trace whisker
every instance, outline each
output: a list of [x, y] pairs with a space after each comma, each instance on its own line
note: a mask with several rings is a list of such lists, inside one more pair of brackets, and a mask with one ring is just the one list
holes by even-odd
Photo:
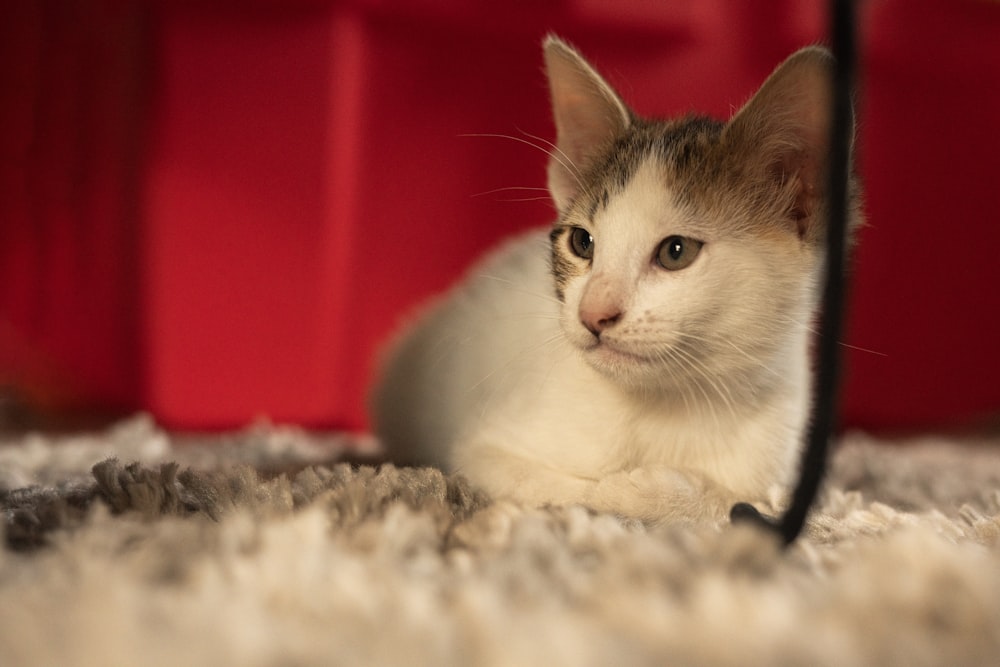
[[498, 320], [515, 321], [543, 320], [556, 321], [560, 321], [561, 317], [557, 314], [545, 313], [520, 313], [522, 314], [503, 315], [499, 315], [494, 318]]
[[838, 344], [846, 348], [862, 352], [871, 354], [882, 357], [889, 357], [890, 355], [886, 353], [858, 346], [841, 341], [838, 341]]
[[554, 151], [564, 158], [567, 163], [572, 166], [574, 171], [577, 176], [582, 176], [582, 172], [569, 155], [568, 155], [555, 143], [545, 138], [529, 133], [518, 127], [518, 131], [530, 138], [550, 147]]
[[[698, 370], [691, 365], [690, 360], [679, 357], [677, 348], [663, 348], [657, 351], [657, 355], [661, 357], [664, 361], [678, 365], [682, 367], [697, 371]], [[692, 378], [691, 384], [700, 391], [705, 400], [705, 406], [710, 412], [717, 431], [721, 431], [721, 426], [715, 406], [708, 393], [702, 385], [696, 378]]]
[[456, 348], [466, 345], [473, 340], [472, 336], [466, 336], [460, 337], [453, 335], [445, 335], [435, 341], [432, 347], [428, 352], [430, 359], [430, 368], [435, 369], [441, 365]]
[[525, 202], [540, 201], [548, 201], [552, 198], [547, 195], [545, 196], [532, 197], [510, 198], [498, 199], [494, 201], [509, 203]]
[[469, 388], [469, 391], [473, 391], [499, 372], [506, 370], [513, 364], [523, 356], [542, 348], [558, 340], [563, 337], [563, 333], [560, 331], [541, 341], [522, 349], [517, 353], [506, 361], [495, 368], [485, 376]]
[[510, 287], [512, 291], [545, 300], [560, 306], [563, 304], [557, 298], [549, 294], [531, 291], [520, 286], [516, 283], [508, 279], [488, 274], [479, 274], [480, 278], [492, 280]]
[[557, 342], [556, 351], [565, 343], [565, 335], [560, 331], [540, 341], [519, 351], [506, 361], [495, 368], [468, 389], [470, 393], [474, 391], [499, 373], [504, 373], [497, 382], [493, 383], [492, 389], [487, 395], [483, 396], [480, 412], [480, 417], [485, 416], [507, 378], [506, 374], [516, 362], [526, 355]]
[[505, 187], [502, 187], [471, 195], [474, 197], [486, 196], [492, 194], [511, 191], [527, 191], [548, 192], [548, 188], [543, 187], [521, 186], [509, 186]]
[[688, 360], [690, 367], [698, 372], [708, 383], [715, 391], [734, 419], [737, 418], [735, 407], [735, 400], [727, 383], [721, 381], [714, 377], [710, 369], [700, 360], [689, 352], [679, 347], [669, 348], [676, 354]]
[[751, 354], [737, 345], [731, 340], [726, 338], [718, 337], [699, 336], [686, 331], [675, 331], [674, 334], [680, 337], [700, 342], [709, 343], [719, 342], [727, 345], [731, 347], [738, 353], [754, 364], [777, 377], [784, 377], [766, 364], [762, 359]]
[[[675, 385], [684, 405], [685, 412], [689, 415], [693, 414], [691, 406], [689, 402], [687, 393], [688, 385], [679, 381], [682, 380], [674, 370], [672, 364], [665, 364], [664, 368]], [[656, 357], [662, 361], [666, 358], [657, 350]]]
[[[888, 357], [891, 356], [887, 353], [855, 345], [842, 341], [837, 341], [838, 345], [846, 348], [883, 357]], [[813, 335], [818, 336], [819, 332], [814, 328], [792, 318], [786, 317], [778, 317], [780, 321], [786, 322], [800, 326]]]
[[579, 170], [573, 162], [563, 155], [565, 155], [561, 150], [557, 153], [547, 149], [523, 138], [499, 133], [468, 133], [458, 135], [462, 137], [497, 138], [503, 138], [518, 142], [536, 149], [544, 153], [561, 165], [574, 179], [582, 191], [588, 191], [586, 186], [581, 177]]

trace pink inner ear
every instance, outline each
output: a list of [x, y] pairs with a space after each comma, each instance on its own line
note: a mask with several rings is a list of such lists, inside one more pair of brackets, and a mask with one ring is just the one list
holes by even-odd
[[573, 50], [564, 44], [558, 42], [547, 44], [545, 55], [552, 99], [553, 113], [557, 130], [557, 150], [550, 161], [549, 168], [550, 189], [558, 207], [562, 209], [577, 196], [581, 174], [594, 154], [629, 123], [628, 113], [624, 105], [610, 86]]
[[786, 153], [782, 154], [770, 169], [770, 175], [776, 182], [785, 187], [794, 188], [795, 195], [789, 215], [791, 220], [795, 223], [797, 232], [800, 238], [804, 238], [808, 235], [811, 219], [816, 209], [821, 185], [818, 181], [822, 174], [816, 158], [805, 150], [789, 149]]
[[808, 230], [808, 214], [806, 213], [797, 205], [793, 212], [793, 219], [795, 220], [797, 233], [800, 240], [804, 240], [806, 238]]
[[767, 174], [779, 187], [794, 188], [793, 192], [786, 191], [790, 198], [788, 217], [794, 223], [800, 238], [811, 237], [815, 232], [815, 215], [821, 201], [824, 186], [822, 182], [828, 130], [830, 56], [814, 48], [807, 48], [793, 55], [776, 70], [749, 102], [733, 117], [727, 130], [731, 130], [737, 142], [743, 142], [750, 159], [765, 159], [769, 161]]
[[816, 224], [814, 218], [817, 208], [817, 201], [821, 195], [823, 184], [818, 182], [822, 175], [822, 171], [815, 155], [808, 153], [800, 153], [798, 163], [798, 190], [795, 200], [793, 214], [800, 238], [805, 238], [808, 233], [808, 224]]
[[572, 172], [567, 180], [573, 185], [589, 158], [593, 157], [593, 152], [610, 139], [617, 129], [613, 118], [599, 96], [583, 96], [572, 91], [558, 92], [554, 100], [554, 105], [558, 135], [558, 150], [556, 160], [562, 168]]

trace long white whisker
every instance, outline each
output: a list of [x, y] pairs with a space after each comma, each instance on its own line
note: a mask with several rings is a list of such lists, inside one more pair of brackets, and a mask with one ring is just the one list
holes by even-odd
[[[564, 167], [568, 163], [575, 180], [580, 187], [582, 192], [594, 196], [590, 189], [583, 182], [583, 172], [570, 156], [563, 151], [556, 143], [542, 137], [529, 133], [518, 127], [518, 131], [532, 139], [550, 147], [564, 159], [559, 161]], [[548, 153], [552, 156], [552, 151]]]
[[557, 162], [573, 177], [582, 191], [586, 191], [586, 186], [582, 179], [576, 166], [568, 158], [522, 138], [510, 135], [495, 133], [466, 133], [458, 136], [465, 137], [503, 138], [512, 140], [532, 147], [544, 153]]
[[[890, 355], [886, 353], [871, 349], [855, 345], [842, 341], [838, 341], [838, 345], [846, 348], [883, 357], [889, 357]], [[797, 320], [786, 316], [777, 318], [782, 321], [800, 326], [807, 331], [817, 337], [820, 333], [815, 328]]]
[[470, 391], [474, 390], [484, 383], [499, 372], [507, 369], [522, 355], [528, 354], [559, 340], [564, 334], [560, 331], [543, 340], [527, 347], [522, 349], [518, 354], [496, 367], [485, 376], [469, 388]]
[[494, 201], [509, 203], [527, 202], [540, 201], [547, 201], [551, 200], [551, 196], [539, 196], [535, 197], [517, 197], [497, 199]]
[[[691, 406], [689, 402], [687, 393], [689, 388], [687, 383], [681, 382], [682, 378], [676, 373], [673, 367], [674, 363], [664, 363], [664, 370], [668, 373], [676, 388], [684, 404], [685, 412], [690, 415], [693, 414]], [[662, 361], [667, 357], [658, 351], [655, 354], [656, 358]]]
[[565, 153], [556, 143], [544, 138], [527, 132], [520, 128], [517, 128], [520, 132], [531, 139], [532, 139], [550, 147], [554, 151], [564, 158], [568, 164], [572, 166], [572, 168], [577, 176], [582, 176], [582, 172], [575, 163], [570, 156]]
[[699, 372], [714, 390], [735, 420], [737, 417], [735, 407], [735, 400], [727, 384], [714, 377], [710, 370], [704, 363], [689, 352], [679, 347], [671, 348], [673, 352], [689, 361], [691, 368]]
[[[564, 334], [560, 331], [543, 340], [523, 349], [505, 362], [495, 368], [467, 390], [470, 392], [474, 391], [500, 372], [506, 373], [515, 362], [523, 356], [557, 342], [557, 350], [565, 341]], [[503, 378], [497, 382], [493, 383], [492, 391], [484, 397], [481, 405], [480, 416], [484, 416], [500, 390], [503, 383]]]
[[[690, 360], [681, 357], [677, 355], [678, 350], [674, 348], [662, 348], [656, 353], [665, 361], [698, 371], [691, 365]], [[717, 432], [721, 432], [721, 426], [715, 406], [701, 382], [693, 378], [691, 382], [701, 393], [705, 400], [705, 405], [709, 410], [715, 424]]]
[[882, 357], [889, 357], [889, 354], [866, 348], [846, 343], [842, 341], [838, 341], [838, 344], [846, 348], [862, 352], [871, 354]]
[[554, 296], [540, 292], [536, 292], [522, 288], [516, 283], [508, 279], [488, 274], [479, 274], [479, 277], [489, 280], [492, 280], [510, 287], [512, 291], [545, 300], [557, 305], [563, 304]]
[[561, 362], [565, 358], [565, 354], [562, 358], [556, 358], [557, 354], [566, 348], [569, 342], [565, 335], [560, 332], [558, 338], [556, 346], [552, 350], [550, 356], [551, 362], [543, 380], [538, 385], [538, 392], [540, 393], [542, 389], [548, 382], [557, 363]]
[[557, 314], [545, 313], [522, 313], [514, 315], [500, 315], [496, 317], [497, 320], [514, 321], [537, 321], [541, 320], [552, 321], [560, 321], [561, 317]]
[[776, 377], [783, 377], [779, 373], [763, 362], [763, 360], [749, 353], [727, 338], [716, 337], [712, 338], [705, 336], [699, 336], [688, 332], [680, 331], [674, 331], [675, 335], [695, 341], [707, 343], [713, 343], [717, 341], [732, 347], [735, 351], [757, 366], [767, 371]]
[[508, 186], [494, 189], [472, 195], [474, 197], [484, 196], [509, 191], [527, 191], [548, 192], [548, 188], [541, 187], [521, 186]]
[[472, 336], [466, 336], [459, 338], [453, 335], [446, 335], [437, 340], [429, 351], [429, 355], [433, 355], [430, 364], [430, 368], [437, 368], [453, 352], [454, 348], [463, 346], [469, 343], [473, 338]]

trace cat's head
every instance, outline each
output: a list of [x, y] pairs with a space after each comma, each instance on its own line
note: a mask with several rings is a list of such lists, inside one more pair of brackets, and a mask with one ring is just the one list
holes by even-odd
[[[716, 382], [720, 376], [750, 382], [762, 372], [780, 375], [789, 352], [802, 357], [801, 342], [817, 307], [817, 285], [824, 250], [832, 56], [820, 47], [801, 49], [786, 60], [727, 123], [697, 116], [657, 122], [640, 118], [573, 48], [551, 35], [544, 46], [558, 140], [549, 165], [549, 188], [560, 215], [551, 232], [553, 273], [562, 307], [561, 324], [566, 335], [593, 367], [617, 381], [646, 390]], [[851, 208], [852, 228], [861, 219], [856, 202]]]

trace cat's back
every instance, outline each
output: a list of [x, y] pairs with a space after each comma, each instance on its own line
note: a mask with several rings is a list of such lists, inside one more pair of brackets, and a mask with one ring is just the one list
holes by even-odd
[[373, 427], [393, 461], [448, 467], [448, 448], [469, 419], [481, 415], [516, 383], [525, 366], [538, 362], [534, 358], [559, 341], [558, 310], [550, 269], [548, 229], [527, 232], [507, 241], [473, 265], [464, 280], [424, 310], [389, 347], [370, 400]]

